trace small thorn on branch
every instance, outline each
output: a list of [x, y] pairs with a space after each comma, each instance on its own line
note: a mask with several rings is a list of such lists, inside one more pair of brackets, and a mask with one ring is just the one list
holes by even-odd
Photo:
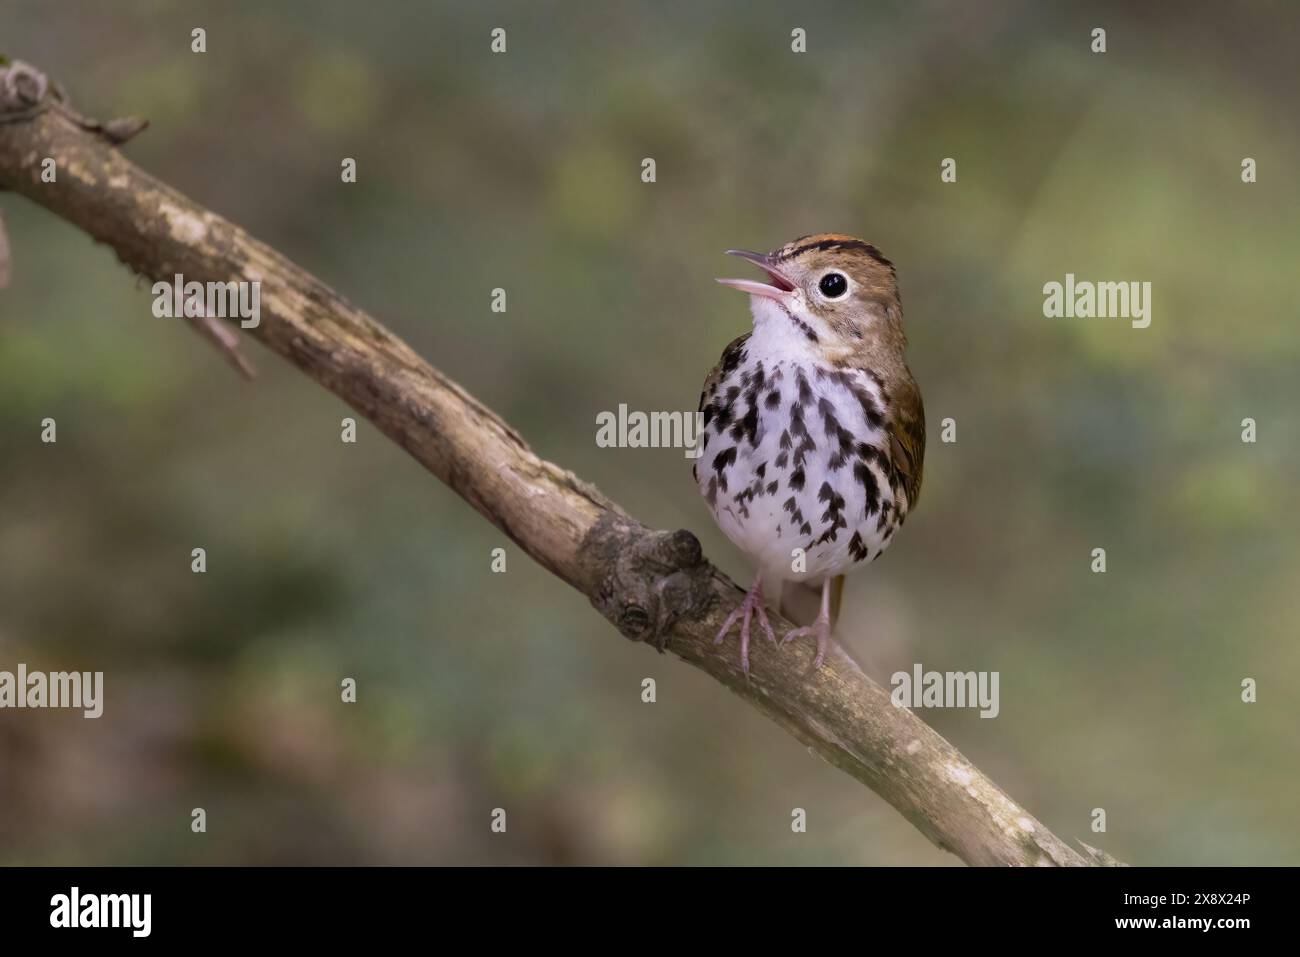
[[100, 131], [108, 140], [116, 145], [124, 143], [133, 138], [149, 126], [149, 122], [146, 118], [134, 117], [124, 117], [101, 124]]
[[256, 369], [239, 349], [240, 343], [238, 335], [215, 317], [207, 316], [187, 316], [195, 329], [218, 348], [229, 363], [237, 369], [245, 378], [252, 380], [256, 378]]

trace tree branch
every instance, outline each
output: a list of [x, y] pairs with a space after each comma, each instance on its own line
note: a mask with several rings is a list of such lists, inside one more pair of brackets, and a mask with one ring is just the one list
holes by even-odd
[[[130, 163], [114, 147], [143, 127], [139, 121], [92, 122], [70, 110], [60, 90], [28, 66], [0, 66], [0, 187], [22, 194], [112, 247], [128, 268], [153, 280], [261, 281], [261, 323], [250, 334], [347, 402], [554, 574], [578, 590], [628, 638], [664, 647], [721, 682], [830, 762], [876, 791], [938, 846], [978, 865], [1074, 865], [1115, 863], [1101, 852], [1077, 853], [1032, 817], [911, 711], [901, 708], [840, 649], [816, 675], [806, 678], [812, 647], [776, 651], [764, 641], [753, 644], [751, 679], [741, 675], [734, 645], [711, 643], [722, 619], [742, 596], [741, 590], [704, 559], [694, 534], [651, 530], [575, 475], [535, 455], [516, 431], [372, 318], [284, 256]], [[57, 183], [42, 183], [41, 163], [47, 156], [57, 160]], [[793, 626], [773, 616], [779, 631]]]

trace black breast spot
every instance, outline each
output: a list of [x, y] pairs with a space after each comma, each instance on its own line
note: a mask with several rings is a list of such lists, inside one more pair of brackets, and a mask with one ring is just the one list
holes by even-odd
[[865, 545], [859, 533], [855, 531], [849, 543], [849, 552], [855, 563], [866, 560], [870, 552], [869, 548]]

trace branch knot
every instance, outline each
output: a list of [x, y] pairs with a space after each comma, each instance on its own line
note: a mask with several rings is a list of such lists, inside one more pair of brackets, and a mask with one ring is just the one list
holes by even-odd
[[50, 87], [48, 79], [43, 73], [26, 63], [15, 60], [0, 68], [0, 122], [8, 122], [28, 118], [48, 108], [48, 104], [44, 102]]
[[590, 592], [593, 605], [631, 641], [651, 641], [662, 653], [673, 626], [682, 618], [704, 615], [713, 599], [712, 566], [704, 558], [699, 540], [689, 530], [666, 531], [652, 530], [613, 515], [598, 522], [584, 538], [583, 551], [588, 570], [596, 585]]

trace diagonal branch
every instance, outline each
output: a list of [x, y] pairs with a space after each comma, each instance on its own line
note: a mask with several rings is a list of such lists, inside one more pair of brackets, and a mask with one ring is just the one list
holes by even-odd
[[[711, 638], [743, 592], [703, 558], [698, 540], [690, 532], [649, 530], [592, 486], [535, 454], [511, 427], [372, 318], [284, 256], [130, 163], [115, 147], [141, 124], [92, 122], [70, 110], [56, 85], [12, 74], [17, 64], [0, 68], [0, 187], [26, 196], [110, 246], [130, 269], [154, 280], [261, 281], [261, 323], [249, 333], [351, 405], [551, 572], [584, 594], [628, 638], [662, 646], [721, 682], [826, 759], [881, 795], [938, 846], [979, 865], [1080, 865], [1115, 862], [1098, 850], [1080, 854], [1046, 829], [913, 713], [901, 708], [842, 651], [833, 653], [816, 676], [806, 679], [812, 648], [776, 652], [765, 641], [754, 644], [750, 681], [740, 673], [733, 647], [713, 645]], [[57, 160], [57, 183], [42, 183], [41, 162], [47, 156]]]

